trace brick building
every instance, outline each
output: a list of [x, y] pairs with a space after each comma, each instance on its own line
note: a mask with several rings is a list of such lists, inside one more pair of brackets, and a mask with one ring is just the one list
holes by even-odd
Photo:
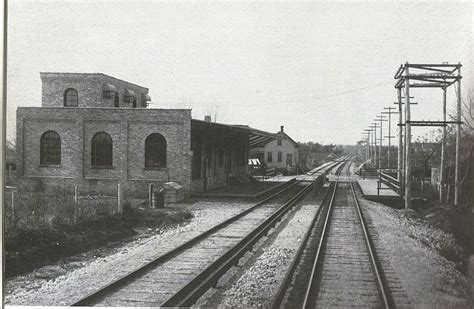
[[42, 82], [42, 107], [129, 107], [134, 108], [147, 106], [147, 101], [150, 101], [147, 88], [131, 83], [100, 73], [58, 73], [42, 72], [40, 75]]
[[226, 125], [191, 119], [191, 109], [147, 109], [147, 103], [150, 99], [147, 88], [98, 73], [41, 73], [42, 87], [42, 107], [18, 107], [17, 112], [17, 172], [25, 186], [45, 190], [70, 190], [77, 185], [82, 192], [94, 191], [109, 194], [115, 194], [119, 182], [125, 195], [135, 197], [146, 197], [148, 185], [153, 183], [158, 186], [170, 181], [183, 185], [186, 194], [248, 180], [247, 157], [249, 137], [256, 137], [248, 127]]

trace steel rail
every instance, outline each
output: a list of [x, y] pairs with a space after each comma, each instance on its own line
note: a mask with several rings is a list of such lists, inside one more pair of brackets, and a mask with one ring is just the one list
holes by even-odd
[[[162, 264], [204, 239], [213, 233], [225, 227], [258, 208], [272, 199], [293, 187], [304, 181], [293, 179], [288, 181], [286, 186], [277, 192], [267, 197], [250, 208], [223, 222], [215, 226], [201, 234], [187, 241], [181, 245], [161, 255], [155, 259], [145, 264], [134, 269], [126, 274], [94, 291], [70, 304], [70, 306], [88, 306], [94, 303], [101, 298], [125, 285], [130, 281], [145, 273], [149, 270]], [[309, 175], [313, 175], [320, 172], [324, 175], [336, 165], [338, 161], [335, 161], [334, 163], [319, 167]]]
[[322, 172], [312, 183], [301, 190], [292, 198], [281, 207], [270, 217], [237, 244], [199, 274], [185, 286], [163, 303], [161, 307], [185, 307], [193, 305], [210, 287], [216, 283], [223, 274], [227, 272], [229, 268], [236, 264], [243, 255], [252, 248], [254, 244], [264, 236], [276, 223], [280, 221], [283, 216], [303, 197], [310, 191], [311, 187], [316, 186], [321, 176], [325, 177], [327, 173], [339, 163], [340, 159], [335, 162], [313, 172], [312, 175], [322, 171]]
[[327, 230], [328, 224], [332, 210], [333, 203], [335, 198], [336, 190], [337, 192], [338, 181], [335, 181], [334, 187], [329, 205], [329, 208], [325, 220], [322, 232], [320, 238], [317, 251], [311, 272], [309, 283], [308, 287], [307, 287], [305, 295], [303, 304], [303, 308], [307, 308], [311, 291], [312, 292], [315, 281], [317, 267], [319, 264], [323, 245]]
[[[386, 283], [384, 279], [378, 263], [376, 259], [375, 251], [367, 230], [364, 218], [360, 209], [360, 205], [352, 182], [350, 182], [351, 190], [358, 216], [364, 235], [364, 239], [377, 283], [377, 287], [383, 303], [384, 308], [393, 308], [393, 301]], [[303, 308], [309, 308], [311, 295], [314, 289], [316, 273], [320, 258], [320, 255], [324, 241], [327, 235], [327, 227], [332, 210], [333, 203], [337, 189], [338, 182], [336, 181], [329, 207], [321, 235], [315, 260], [311, 273], [309, 284], [307, 288], [303, 304]]]
[[[290, 284], [297, 267], [299, 265], [303, 252], [307, 248], [309, 240], [312, 234], [312, 230], [315, 226], [325, 203], [326, 203], [331, 191], [331, 186], [326, 192], [321, 202], [320, 206], [313, 217], [311, 222], [310, 227], [305, 234], [304, 238], [299, 247], [295, 257], [290, 265], [289, 270], [286, 274], [271, 304], [270, 308], [275, 309], [280, 307], [286, 292]], [[341, 164], [335, 174], [339, 174], [343, 167]]]
[[351, 190], [356, 206], [357, 211], [360, 222], [364, 233], [364, 237], [367, 248], [373, 268], [374, 272], [376, 276], [378, 288], [383, 300], [384, 308], [393, 308], [393, 300], [389, 292], [389, 289], [383, 277], [383, 272], [382, 274], [381, 268], [377, 262], [375, 251], [373, 244], [370, 238], [367, 230], [366, 223], [363, 217], [359, 202], [354, 188], [353, 182], [350, 182]]
[[239, 259], [248, 251], [252, 248], [254, 244], [264, 236], [276, 223], [280, 221], [283, 216], [311, 189], [315, 181], [301, 190], [282, 206], [271, 216], [267, 219], [238, 243], [194, 278], [185, 286], [163, 303], [161, 307], [188, 307], [194, 304], [209, 288], [215, 284], [224, 273], [234, 265], [238, 263]]
[[236, 215], [217, 225], [197, 236], [187, 241], [181, 245], [161, 255], [155, 259], [145, 264], [134, 269], [128, 273], [111, 282], [82, 298], [73, 302], [70, 306], [87, 306], [94, 303], [97, 300], [118, 288], [124, 285], [129, 281], [139, 276], [152, 268], [164, 263], [183, 251], [189, 248], [198, 242], [204, 239], [213, 233], [227, 226], [253, 211], [267, 202], [300, 183], [302, 181], [297, 181], [293, 179], [287, 182], [288, 185], [277, 192], [269, 196], [248, 209]]

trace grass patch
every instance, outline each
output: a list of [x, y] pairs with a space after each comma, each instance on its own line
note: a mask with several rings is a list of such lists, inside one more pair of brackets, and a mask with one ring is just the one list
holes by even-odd
[[138, 234], [137, 228], [159, 229], [161, 230], [186, 223], [194, 217], [189, 211], [164, 210], [132, 210], [128, 209], [124, 214], [111, 216], [103, 216], [74, 225], [56, 224], [51, 228], [6, 230], [5, 239], [5, 276], [9, 277], [25, 273], [40, 267], [53, 264], [62, 258], [68, 257], [116, 242], [126, 240]]

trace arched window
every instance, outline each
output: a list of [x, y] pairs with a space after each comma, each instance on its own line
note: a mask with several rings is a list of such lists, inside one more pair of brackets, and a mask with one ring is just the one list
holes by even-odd
[[91, 167], [112, 167], [113, 158], [112, 154], [113, 144], [112, 139], [109, 134], [103, 132], [99, 132], [94, 135], [92, 139], [91, 146]]
[[116, 93], [114, 97], [114, 107], [119, 107], [119, 95]]
[[137, 108], [137, 101], [135, 97], [133, 97], [132, 102], [132, 106], [133, 108]]
[[145, 168], [166, 168], [167, 151], [167, 147], [166, 140], [162, 135], [157, 133], [153, 133], [148, 136], [145, 141]]
[[64, 94], [64, 106], [69, 107], [77, 107], [78, 105], [78, 94], [76, 90], [72, 88], [70, 88], [66, 90]]
[[53, 131], [47, 131], [41, 136], [40, 141], [40, 165], [61, 165], [61, 140], [59, 134]]

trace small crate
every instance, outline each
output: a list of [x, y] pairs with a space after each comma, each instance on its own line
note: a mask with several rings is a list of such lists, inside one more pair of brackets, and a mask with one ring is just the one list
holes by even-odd
[[168, 182], [164, 184], [164, 193], [165, 203], [176, 203], [182, 201], [184, 198], [184, 190], [182, 186], [174, 182]]

